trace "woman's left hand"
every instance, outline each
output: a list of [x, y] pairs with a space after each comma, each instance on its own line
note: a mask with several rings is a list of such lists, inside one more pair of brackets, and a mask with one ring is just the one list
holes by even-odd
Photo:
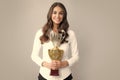
[[55, 60], [56, 64], [56, 67], [57, 69], [62, 68], [68, 66], [68, 62], [67, 61], [63, 61]]

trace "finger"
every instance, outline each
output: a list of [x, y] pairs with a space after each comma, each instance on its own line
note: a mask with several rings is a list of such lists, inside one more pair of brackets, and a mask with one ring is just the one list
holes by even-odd
[[57, 70], [59, 68], [55, 67], [52, 67], [52, 70]]

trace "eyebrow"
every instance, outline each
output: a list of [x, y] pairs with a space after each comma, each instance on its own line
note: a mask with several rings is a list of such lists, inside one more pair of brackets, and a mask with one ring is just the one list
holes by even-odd
[[[60, 12], [64, 12], [62, 9]], [[57, 10], [52, 10], [55, 11]]]
[[59, 11], [62, 12], [64, 13], [64, 11]]

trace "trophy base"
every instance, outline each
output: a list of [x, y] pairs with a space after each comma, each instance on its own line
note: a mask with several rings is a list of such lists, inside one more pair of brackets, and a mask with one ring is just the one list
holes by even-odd
[[51, 71], [50, 75], [53, 76], [59, 76], [59, 70], [51, 70]]

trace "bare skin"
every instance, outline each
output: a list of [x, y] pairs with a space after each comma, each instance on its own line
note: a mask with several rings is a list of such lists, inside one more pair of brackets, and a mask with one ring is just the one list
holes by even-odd
[[68, 62], [66, 61], [53, 60], [53, 61], [49, 63], [47, 62], [43, 62], [42, 65], [47, 68], [54, 70], [56, 70], [60, 68], [63, 68], [68, 66]]

